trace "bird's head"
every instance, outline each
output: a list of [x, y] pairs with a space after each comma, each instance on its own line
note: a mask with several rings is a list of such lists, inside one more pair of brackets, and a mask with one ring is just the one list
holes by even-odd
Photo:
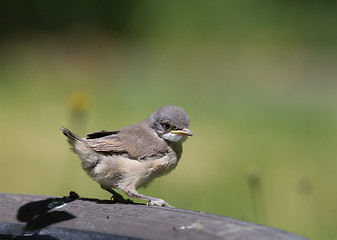
[[168, 105], [160, 108], [150, 115], [151, 116], [147, 119], [150, 123], [156, 134], [161, 138], [169, 142], [176, 143], [181, 143], [186, 140], [188, 136], [193, 136], [192, 132], [189, 129], [190, 120], [188, 115], [184, 109], [178, 106], [174, 105]]

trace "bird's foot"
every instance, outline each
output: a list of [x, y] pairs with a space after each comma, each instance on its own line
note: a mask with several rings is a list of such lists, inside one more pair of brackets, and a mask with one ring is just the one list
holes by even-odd
[[133, 191], [124, 191], [128, 196], [145, 200], [147, 200], [147, 206], [158, 206], [173, 207], [170, 205], [165, 201], [161, 199], [148, 196], [137, 193], [138, 192], [134, 189]]
[[170, 205], [165, 201], [161, 199], [156, 199], [154, 200], [148, 200], [147, 202], [147, 206], [157, 206], [172, 207], [172, 208], [174, 207]]
[[128, 199], [126, 199], [121, 195], [117, 193], [112, 195], [110, 200], [113, 200], [114, 202], [121, 203], [130, 204], [135, 203], [132, 200]]
[[132, 200], [128, 199], [124, 199], [124, 197], [120, 194], [111, 188], [109, 187], [107, 187], [103, 185], [101, 185], [101, 188], [107, 191], [112, 194], [111, 198], [109, 199], [114, 201], [113, 202], [123, 203], [127, 204], [134, 203]]

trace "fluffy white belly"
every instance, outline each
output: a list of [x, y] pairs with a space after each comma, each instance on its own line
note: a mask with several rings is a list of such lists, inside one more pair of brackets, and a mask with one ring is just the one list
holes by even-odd
[[124, 190], [132, 188], [138, 189], [137, 188], [145, 186], [151, 182], [155, 178], [167, 174], [173, 170], [177, 166], [178, 160], [175, 154], [169, 154], [159, 159], [153, 160], [131, 160], [125, 157], [119, 156], [104, 156], [101, 160], [96, 166], [89, 174], [99, 183], [104, 186]]

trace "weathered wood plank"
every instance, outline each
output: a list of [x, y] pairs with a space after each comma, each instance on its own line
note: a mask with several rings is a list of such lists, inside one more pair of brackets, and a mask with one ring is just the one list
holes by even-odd
[[217, 215], [206, 213], [173, 208], [147, 206], [139, 204], [124, 204], [95, 199], [78, 199], [67, 197], [55, 197], [11, 194], [0, 194], [0, 238], [15, 239], [26, 238], [32, 236], [37, 239], [132, 239], [193, 239], [197, 240], [214, 239], [236, 240], [240, 239], [261, 240], [269, 239], [278, 240], [305, 240], [306, 238], [287, 232], [272, 228]]

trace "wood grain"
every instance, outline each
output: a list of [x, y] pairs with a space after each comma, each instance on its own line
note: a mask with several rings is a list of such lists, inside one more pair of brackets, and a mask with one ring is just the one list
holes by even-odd
[[306, 238], [280, 230], [234, 219], [227, 217], [206, 213], [173, 208], [148, 206], [140, 204], [121, 204], [106, 200], [90, 199], [76, 199], [76, 197], [56, 197], [10, 194], [0, 194], [0, 239], [29, 239], [30, 236], [35, 239], [152, 239], [193, 239], [197, 240], [214, 239], [236, 240], [240, 239], [259, 240], [269, 239], [278, 240], [305, 240]]

